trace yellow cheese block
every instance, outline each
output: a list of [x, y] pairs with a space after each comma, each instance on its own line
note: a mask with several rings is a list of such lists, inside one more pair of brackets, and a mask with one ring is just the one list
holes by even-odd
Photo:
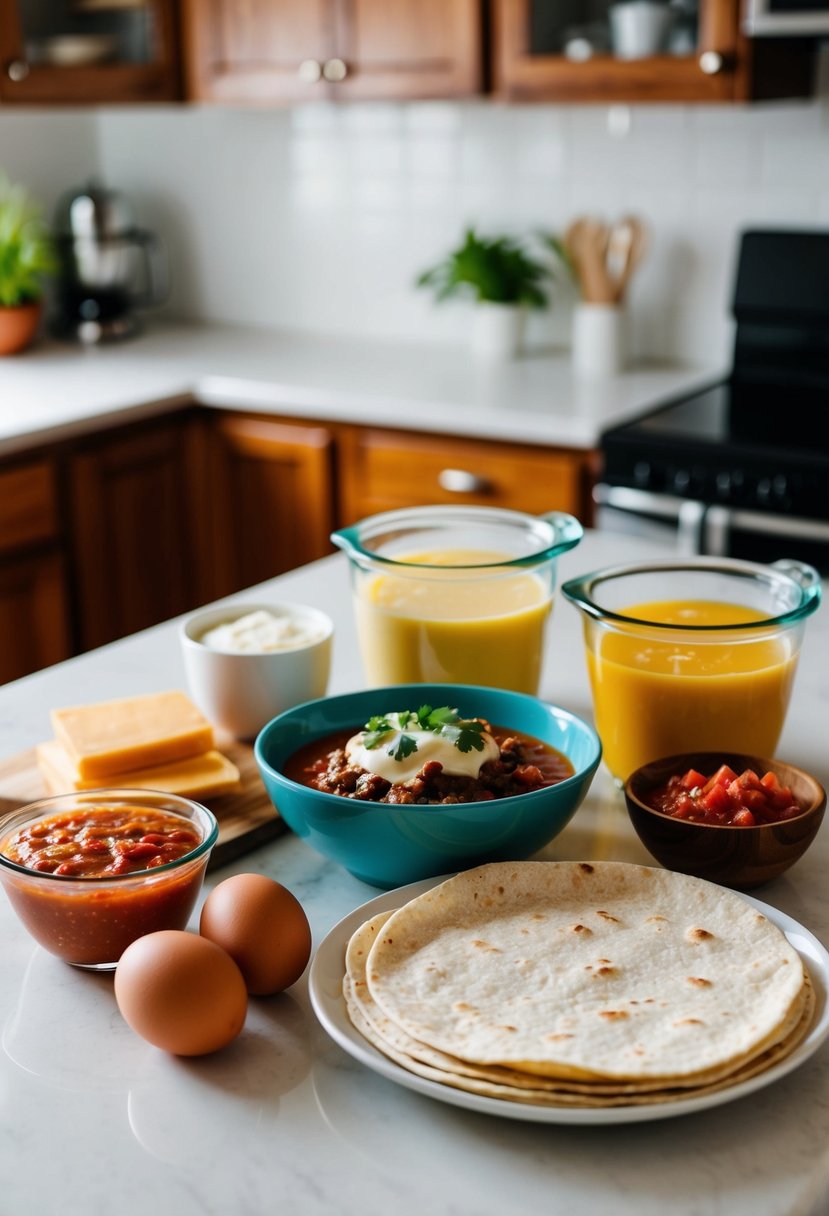
[[[157, 790], [188, 797], [208, 797], [236, 791], [240, 786], [240, 774], [238, 768], [218, 751], [212, 750], [201, 755], [155, 767], [119, 774], [118, 785], [123, 788]], [[38, 766], [51, 793], [56, 794], [100, 788], [100, 780], [80, 777], [66, 752], [59, 742], [53, 740], [37, 746]]]
[[214, 746], [212, 726], [182, 691], [167, 691], [96, 704], [53, 710], [51, 716], [54, 732], [81, 778], [107, 778], [203, 754]]

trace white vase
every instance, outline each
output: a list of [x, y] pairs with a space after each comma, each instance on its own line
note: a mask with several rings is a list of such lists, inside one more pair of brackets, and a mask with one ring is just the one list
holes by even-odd
[[517, 357], [521, 353], [527, 311], [522, 306], [495, 303], [483, 301], [476, 306], [471, 333], [471, 343], [474, 353], [481, 358], [493, 360], [508, 360]]
[[575, 306], [573, 317], [572, 342], [572, 363], [575, 374], [581, 377], [605, 378], [616, 375], [623, 370], [625, 362], [624, 314], [618, 305], [581, 302]]

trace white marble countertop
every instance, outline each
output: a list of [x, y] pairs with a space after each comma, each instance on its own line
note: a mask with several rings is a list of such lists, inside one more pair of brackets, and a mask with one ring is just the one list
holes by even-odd
[[[494, 1216], [559, 1213], [574, 1216], [820, 1216], [829, 1210], [829, 1046], [790, 1076], [746, 1099], [693, 1116], [617, 1127], [543, 1126], [478, 1115], [416, 1095], [364, 1069], [327, 1038], [310, 1011], [306, 977], [280, 998], [254, 999], [243, 1035], [224, 1052], [192, 1061], [170, 1057], [137, 1039], [123, 1023], [113, 1001], [112, 980], [67, 967], [34, 945], [0, 896], [0, 1137], [5, 1165], [0, 1200], [2, 1216], [111, 1216], [300, 1213], [304, 1216], [384, 1216], [392, 1210], [403, 1216]], [[0, 754], [9, 755], [47, 736], [49, 706], [168, 688], [184, 680], [175, 625], [168, 623], [0, 689]], [[292, 889], [307, 909], [317, 944], [339, 919], [378, 893], [287, 835], [210, 877], [248, 870], [266, 872]], [[780, 754], [829, 780], [829, 756], [825, 744], [829, 615], [825, 607], [810, 622]], [[361, 686], [344, 559], [338, 555], [265, 584], [274, 599], [303, 601], [328, 610], [337, 619], [332, 692]], [[649, 860], [629, 827], [621, 797], [601, 770], [584, 805], [564, 833], [541, 854], [547, 857]], [[829, 906], [825, 897], [829, 836], [826, 826], [804, 859], [787, 874], [757, 894], [829, 941]], [[562, 599], [556, 605], [542, 693], [588, 718], [591, 708], [576, 611]], [[581, 546], [561, 560], [561, 577], [629, 558], [662, 554], [654, 545], [589, 533]]]
[[644, 365], [607, 380], [574, 379], [567, 354], [529, 356], [507, 363], [480, 362], [466, 352], [442, 346], [321, 338], [262, 330], [206, 325], [157, 325], [125, 343], [89, 348], [48, 341], [21, 355], [0, 360], [0, 456], [37, 444], [94, 430], [107, 423], [132, 420], [166, 411], [189, 400], [224, 408], [270, 412], [293, 416], [591, 449], [606, 427], [719, 377], [720, 369]]

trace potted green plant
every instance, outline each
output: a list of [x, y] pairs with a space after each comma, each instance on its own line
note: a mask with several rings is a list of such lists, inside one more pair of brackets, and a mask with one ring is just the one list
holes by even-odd
[[545, 308], [548, 298], [543, 286], [550, 273], [547, 267], [530, 256], [516, 240], [505, 236], [489, 238], [479, 235], [474, 228], [468, 228], [461, 245], [435, 266], [423, 272], [417, 279], [417, 285], [433, 289], [439, 302], [455, 296], [465, 296], [477, 302], [476, 321], [472, 332], [473, 346], [480, 354], [496, 358], [514, 357], [520, 351], [527, 308]]
[[5, 176], [0, 175], [0, 354], [14, 353], [25, 348], [33, 339], [40, 318], [44, 278], [53, 271], [55, 264], [53, 246], [39, 209], [21, 186], [12, 184]]

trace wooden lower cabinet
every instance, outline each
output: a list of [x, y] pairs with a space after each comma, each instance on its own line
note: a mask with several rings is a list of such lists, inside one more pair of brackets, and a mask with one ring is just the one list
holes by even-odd
[[589, 524], [591, 517], [590, 494], [592, 453], [578, 450], [554, 450], [531, 446], [353, 427], [342, 440], [340, 456], [342, 513], [346, 524], [378, 511], [412, 506], [445, 503], [482, 505], [518, 510], [533, 514], [554, 510], [570, 512]]
[[540, 514], [552, 510], [568, 511], [589, 524], [593, 453], [336, 423], [192, 407], [169, 416], [124, 426], [27, 455], [0, 468], [0, 683], [130, 634], [333, 552], [331, 530], [383, 510], [439, 503], [479, 504]]
[[328, 427], [241, 415], [224, 414], [209, 420], [207, 479], [213, 543], [210, 563], [213, 598], [260, 582], [332, 552], [329, 536], [334, 525], [334, 441]]
[[52, 553], [5, 560], [0, 564], [0, 684], [16, 679], [69, 657], [71, 650], [65, 567], [61, 555]]
[[188, 423], [176, 418], [162, 424], [113, 432], [73, 452], [68, 469], [72, 570], [77, 609], [79, 650], [86, 650], [142, 629], [196, 606], [202, 599], [197, 556], [194, 544], [191, 454]]

